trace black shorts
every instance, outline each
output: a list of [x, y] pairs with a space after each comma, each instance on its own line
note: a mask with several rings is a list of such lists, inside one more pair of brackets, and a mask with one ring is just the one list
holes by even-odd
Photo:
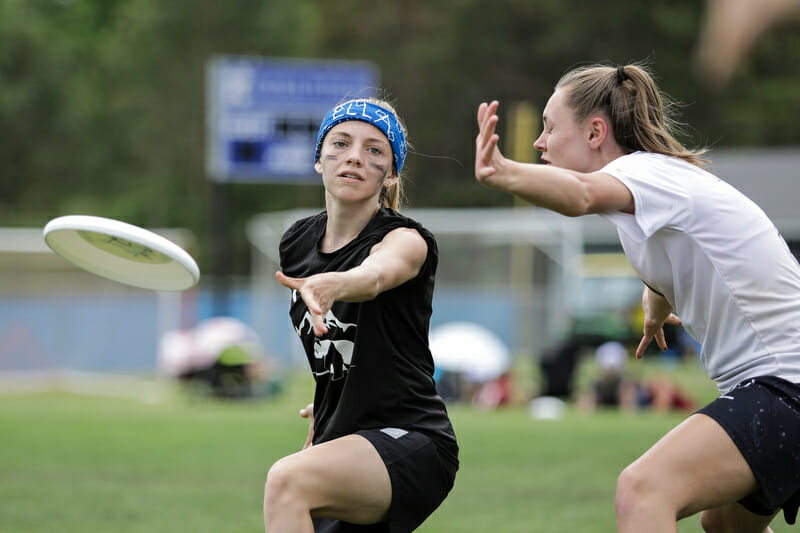
[[387, 467], [392, 487], [392, 500], [386, 521], [371, 525], [358, 525], [326, 518], [313, 518], [315, 533], [343, 533], [347, 532], [360, 533], [403, 533], [413, 531], [441, 504], [453, 486], [458, 464], [448, 459], [440, 452], [432, 439], [423, 433], [392, 428], [385, 428], [380, 430], [361, 430], [356, 433], [367, 439], [376, 449]]
[[711, 417], [721, 425], [732, 439], [748, 463], [760, 487], [757, 491], [738, 501], [747, 509], [756, 514], [768, 516], [782, 508], [787, 522], [794, 525], [800, 499], [800, 385], [772, 376], [764, 376], [744, 381], [697, 412]]

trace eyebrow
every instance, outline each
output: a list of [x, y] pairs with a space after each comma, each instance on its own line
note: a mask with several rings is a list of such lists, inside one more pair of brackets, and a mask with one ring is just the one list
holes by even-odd
[[[387, 138], [374, 137], [370, 137], [366, 139], [367, 142], [376, 143], [383, 143], [387, 145], [391, 146]], [[354, 137], [350, 134], [342, 131], [332, 132], [331, 137], [340, 136], [350, 139]]]

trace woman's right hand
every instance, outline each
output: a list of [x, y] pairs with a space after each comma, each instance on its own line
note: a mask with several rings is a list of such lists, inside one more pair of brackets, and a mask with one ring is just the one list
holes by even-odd
[[476, 179], [483, 185], [493, 187], [493, 177], [501, 169], [505, 160], [498, 147], [499, 136], [496, 132], [496, 126], [499, 119], [497, 115], [498, 101], [493, 101], [489, 103], [480, 103], [478, 110], [477, 117], [479, 128], [479, 132], [476, 139], [476, 149], [475, 172]]
[[302, 448], [304, 450], [312, 445], [313, 438], [314, 434], [314, 425], [313, 402], [304, 408], [300, 410], [300, 416], [309, 419], [309, 426], [307, 438]]

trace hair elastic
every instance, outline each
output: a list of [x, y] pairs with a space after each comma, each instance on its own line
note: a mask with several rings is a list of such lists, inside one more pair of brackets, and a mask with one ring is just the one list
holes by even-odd
[[621, 66], [617, 66], [616, 73], [618, 83], [621, 83], [628, 79], [628, 76], [625, 70], [625, 66], [619, 65]]
[[323, 140], [332, 127], [344, 121], [357, 120], [371, 124], [383, 132], [389, 141], [393, 152], [395, 169], [398, 174], [402, 170], [407, 151], [406, 142], [402, 127], [394, 113], [380, 106], [365, 100], [353, 100], [337, 105], [329, 110], [322, 122], [318, 133], [314, 158], [315, 162], [319, 160]]

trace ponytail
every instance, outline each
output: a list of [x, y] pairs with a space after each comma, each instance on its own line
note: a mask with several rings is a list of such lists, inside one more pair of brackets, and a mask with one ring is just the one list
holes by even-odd
[[383, 187], [379, 199], [382, 206], [398, 211], [402, 204], [402, 192], [400, 175], [397, 180], [393, 185]]
[[706, 149], [689, 150], [674, 138], [672, 132], [679, 130], [680, 126], [670, 115], [674, 105], [662, 96], [652, 77], [642, 65], [633, 64], [615, 67], [596, 65], [574, 69], [563, 76], [555, 86], [567, 90], [568, 105], [574, 112], [578, 121], [583, 121], [598, 110], [605, 113], [610, 121], [616, 142], [627, 153], [642, 151], [677, 157], [702, 168], [708, 161], [701, 157]]

